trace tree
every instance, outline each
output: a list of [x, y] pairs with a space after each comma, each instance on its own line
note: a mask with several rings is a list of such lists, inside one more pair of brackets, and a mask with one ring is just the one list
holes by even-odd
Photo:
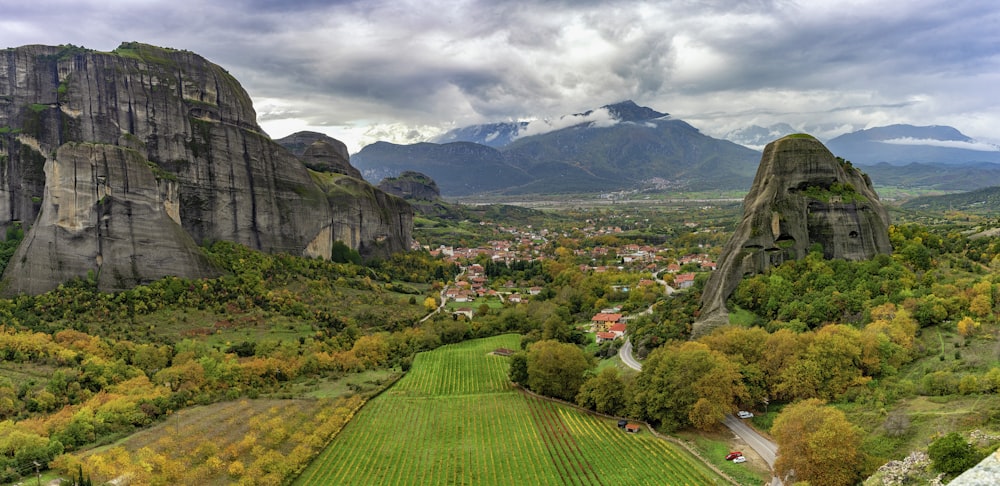
[[857, 483], [863, 458], [859, 451], [862, 438], [859, 429], [849, 422], [843, 412], [817, 399], [809, 399], [787, 406], [775, 420], [772, 429], [772, 434], [781, 452], [775, 465], [776, 471], [782, 478], [794, 472], [797, 480], [818, 484], [834, 486], [848, 486]]
[[509, 377], [512, 382], [522, 385], [527, 385], [528, 376], [527, 359], [527, 352], [521, 351], [513, 354], [510, 358]]
[[583, 407], [607, 414], [621, 415], [628, 403], [625, 383], [621, 378], [616, 367], [607, 367], [595, 376], [590, 378], [581, 386], [576, 398], [577, 404]]
[[737, 366], [721, 353], [713, 350], [703, 343], [687, 341], [679, 344], [669, 344], [656, 349], [648, 357], [635, 381], [634, 402], [636, 414], [660, 423], [665, 429], [672, 430], [689, 425], [707, 429], [722, 421], [725, 415], [735, 410], [737, 404], [748, 397]]
[[338, 263], [353, 263], [359, 265], [363, 262], [358, 251], [350, 248], [344, 243], [338, 240], [333, 242], [331, 249], [331, 261]]
[[958, 474], [975, 465], [982, 459], [982, 455], [957, 432], [952, 432], [932, 442], [928, 448], [928, 454], [935, 470], [948, 474]]
[[435, 298], [429, 296], [424, 300], [423, 304], [427, 312], [431, 312], [435, 310], [438, 306], [437, 302]]
[[966, 337], [974, 333], [976, 329], [978, 329], [980, 325], [979, 323], [968, 316], [964, 316], [956, 325], [958, 333], [962, 336]]
[[571, 401], [575, 398], [581, 386], [587, 377], [583, 374], [594, 366], [593, 358], [587, 355], [576, 345], [550, 340], [542, 340], [531, 345], [528, 350], [527, 357], [528, 386], [531, 390], [541, 394]]

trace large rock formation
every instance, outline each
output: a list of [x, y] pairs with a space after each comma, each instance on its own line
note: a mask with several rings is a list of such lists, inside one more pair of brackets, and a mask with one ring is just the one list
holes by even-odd
[[379, 188], [386, 192], [403, 198], [407, 200], [428, 201], [436, 201], [441, 198], [439, 189], [435, 181], [428, 176], [419, 172], [411, 171], [405, 171], [398, 176], [385, 178], [378, 185]]
[[811, 136], [800, 134], [787, 136], [772, 142], [765, 147], [752, 187], [744, 200], [744, 216], [724, 248], [716, 269], [707, 282], [702, 297], [702, 312], [693, 332], [698, 336], [715, 326], [727, 322], [726, 302], [744, 276], [760, 273], [787, 260], [804, 258], [814, 245], [820, 245], [825, 258], [832, 259], [861, 260], [892, 251], [888, 233], [889, 218], [868, 177], [848, 163], [836, 158], [824, 145]]
[[[326, 191], [296, 156], [270, 139], [258, 126], [250, 97], [227, 71], [192, 53], [127, 42], [109, 54], [68, 46], [28, 46], [0, 51], [0, 231], [19, 222], [29, 229], [3, 277], [5, 293], [41, 293], [68, 279], [91, 274], [98, 277], [99, 288], [112, 291], [168, 275], [198, 277], [215, 273], [200, 255], [197, 244], [217, 240], [234, 241], [262, 251], [329, 257], [333, 240], [341, 240], [369, 256], [409, 247], [412, 210], [404, 202], [375, 190], [354, 192], [367, 200], [333, 207]], [[344, 217], [344, 212], [356, 213], [359, 205], [378, 215], [365, 218]]]
[[306, 131], [301, 131], [275, 141], [299, 157], [308, 168], [322, 172], [332, 172], [346, 175], [359, 179], [363, 179], [361, 172], [350, 164], [350, 158], [346, 144], [321, 133]]

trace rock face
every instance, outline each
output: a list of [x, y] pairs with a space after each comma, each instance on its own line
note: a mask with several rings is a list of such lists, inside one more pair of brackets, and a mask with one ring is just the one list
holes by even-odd
[[710, 277], [703, 292], [701, 316], [693, 331], [695, 335], [703, 334], [713, 327], [727, 322], [726, 302], [744, 276], [760, 273], [787, 260], [805, 258], [813, 245], [819, 244], [826, 259], [861, 260], [892, 251], [888, 233], [889, 218], [867, 176], [849, 164], [837, 159], [824, 145], [810, 135], [789, 135], [766, 145], [752, 186], [744, 201], [744, 216], [724, 248], [716, 270]]
[[413, 171], [406, 171], [396, 177], [391, 177], [383, 179], [378, 185], [379, 189], [391, 194], [410, 200], [435, 201], [440, 199], [440, 191], [435, 181], [425, 174]]
[[303, 131], [275, 141], [299, 157], [308, 168], [322, 172], [332, 172], [346, 175], [359, 179], [363, 179], [361, 172], [350, 164], [350, 157], [345, 144], [322, 133]]
[[[68, 46], [28, 46], [0, 51], [0, 230], [19, 222], [28, 229], [3, 278], [6, 294], [44, 292], [71, 278], [93, 274], [102, 290], [123, 289], [167, 275], [199, 277], [216, 273], [201, 256], [196, 245], [213, 240], [234, 241], [262, 251], [329, 257], [333, 240], [341, 240], [371, 255], [409, 246], [412, 211], [405, 203], [374, 191], [356, 193], [371, 200], [344, 207], [332, 207], [328, 195], [299, 158], [270, 139], [259, 128], [250, 98], [231, 74], [193, 53], [127, 42], [109, 54]], [[342, 217], [344, 210], [369, 203], [387, 216], [384, 223]], [[313, 158], [337, 154], [335, 147], [316, 147]]]
[[[333, 210], [332, 221], [332, 231], [333, 239], [342, 241], [352, 248], [357, 249], [362, 257], [381, 256], [409, 249], [413, 219], [413, 208], [401, 198], [386, 193], [360, 179], [334, 173], [316, 174], [315, 176]], [[332, 241], [322, 243], [332, 245]]]

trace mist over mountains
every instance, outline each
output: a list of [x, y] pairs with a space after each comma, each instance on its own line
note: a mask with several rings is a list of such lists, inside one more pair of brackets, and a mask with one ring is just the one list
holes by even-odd
[[[644, 190], [696, 191], [701, 190], [744, 190], [750, 186], [764, 146], [771, 141], [801, 131], [784, 122], [766, 127], [755, 125], [731, 131], [721, 139], [709, 137], [688, 123], [654, 109], [626, 101], [556, 118], [492, 123], [456, 128], [428, 142], [406, 145], [380, 142], [367, 146], [352, 157], [352, 161], [372, 183], [410, 169], [424, 173], [436, 180], [443, 195], [585, 193]], [[866, 169], [877, 185], [963, 190], [1000, 184], [1000, 147], [979, 142], [948, 126], [893, 125], [856, 131], [825, 141], [832, 153]]]
[[831, 151], [856, 164], [867, 165], [886, 163], [893, 165], [905, 165], [913, 163], [954, 165], [976, 163], [1000, 163], [1000, 147], [975, 141], [952, 127], [942, 126], [891, 125], [884, 127], [878, 127], [845, 134], [829, 140], [827, 144]]
[[705, 189], [744, 189], [749, 187], [760, 156], [758, 152], [725, 140], [709, 137], [687, 123], [653, 109], [627, 101], [555, 119], [481, 125], [454, 130], [437, 139], [450, 142], [400, 145], [381, 142], [367, 146], [352, 157], [353, 164], [372, 182], [407, 170], [415, 170], [433, 177], [446, 197], [485, 193], [503, 194], [604, 192], [645, 188], [698, 190]]

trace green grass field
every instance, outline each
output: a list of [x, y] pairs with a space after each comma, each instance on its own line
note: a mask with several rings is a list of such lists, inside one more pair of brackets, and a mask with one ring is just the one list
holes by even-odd
[[647, 431], [632, 435], [619, 430], [614, 422], [520, 392], [507, 381], [508, 359], [490, 354], [496, 347], [517, 348], [521, 338], [515, 334], [450, 345], [417, 356], [410, 372], [386, 392], [369, 402], [320, 456], [299, 477], [295, 485], [357, 485], [465, 484], [469, 485], [524, 484], [616, 485], [620, 484], [691, 485], [722, 484], [726, 483], [691, 454], [671, 443], [651, 436]]

